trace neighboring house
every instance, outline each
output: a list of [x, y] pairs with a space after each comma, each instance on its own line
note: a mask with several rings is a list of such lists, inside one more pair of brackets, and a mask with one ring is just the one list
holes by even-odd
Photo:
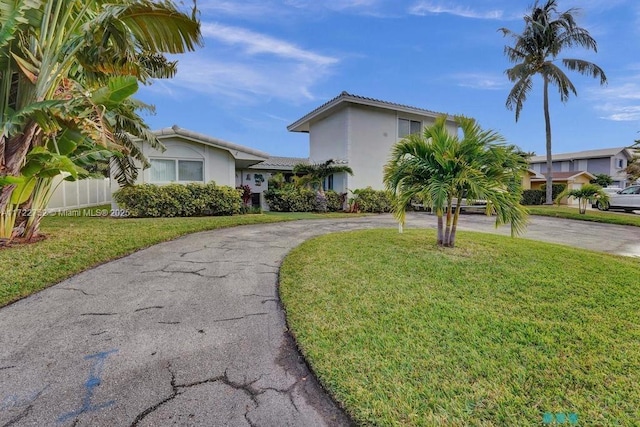
[[[595, 178], [594, 175], [586, 171], [576, 171], [574, 172], [554, 172], [552, 175], [553, 184], [563, 184], [569, 189], [580, 189], [584, 184], [589, 184], [591, 180]], [[545, 175], [541, 174], [539, 176], [530, 178], [531, 189], [536, 190], [541, 190], [542, 186], [546, 184], [546, 179]], [[562, 204], [578, 204], [578, 199], [573, 198], [567, 202], [567, 198], [562, 200]]]
[[[608, 174], [614, 181], [613, 186], [623, 188], [630, 184], [625, 169], [628, 163], [634, 156], [634, 150], [622, 147], [592, 150], [577, 152], [552, 155], [554, 176], [556, 172], [571, 172], [586, 171], [594, 175], [601, 174]], [[546, 174], [546, 156], [534, 156], [530, 158], [530, 168], [540, 174]]]
[[[389, 159], [393, 145], [407, 135], [422, 132], [425, 126], [431, 126], [434, 122], [435, 118], [444, 114], [428, 110], [369, 98], [342, 92], [340, 95], [312, 111], [287, 127], [288, 131], [309, 133], [310, 163], [320, 163], [333, 159], [336, 163], [350, 166], [354, 175], [342, 174], [330, 177], [325, 184], [326, 188], [340, 192], [369, 187], [380, 190], [384, 188], [383, 181], [383, 168]], [[458, 128], [452, 116], [447, 116], [450, 133], [456, 134]]]

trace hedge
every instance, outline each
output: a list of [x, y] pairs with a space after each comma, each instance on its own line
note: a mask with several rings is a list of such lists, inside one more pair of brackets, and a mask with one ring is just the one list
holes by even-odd
[[218, 215], [233, 215], [241, 212], [242, 200], [240, 191], [229, 186], [218, 186], [213, 182], [205, 184], [193, 183], [185, 185], [177, 184], [172, 184], [161, 186], [150, 184], [144, 184], [125, 187], [114, 193], [114, 199], [120, 208], [128, 212], [129, 216], [138, 217], [180, 217]]
[[280, 212], [332, 212], [341, 211], [343, 207], [342, 197], [334, 191], [328, 190], [324, 192], [324, 197], [315, 191], [307, 188], [299, 187], [289, 187], [281, 189], [270, 189], [264, 193], [265, 199], [271, 211]]
[[351, 210], [359, 212], [374, 213], [382, 213], [391, 212], [392, 208], [392, 199], [389, 192], [381, 190], [374, 190], [370, 187], [363, 189], [354, 190], [352, 200], [350, 198]]
[[[530, 206], [537, 205], [543, 205], [546, 201], [546, 184], [543, 184], [540, 190], [524, 190], [522, 195], [521, 204]], [[555, 200], [558, 195], [563, 192], [566, 187], [566, 184], [552, 184], [552, 199]]]

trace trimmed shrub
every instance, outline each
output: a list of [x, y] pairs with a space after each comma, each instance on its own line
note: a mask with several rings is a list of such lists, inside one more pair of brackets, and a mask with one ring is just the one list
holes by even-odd
[[351, 210], [360, 212], [373, 213], [382, 213], [391, 212], [392, 208], [391, 196], [389, 192], [382, 190], [374, 190], [370, 187], [366, 187], [368, 188], [355, 190], [353, 192], [354, 197], [350, 200]]
[[162, 186], [150, 184], [144, 184], [125, 187], [114, 193], [114, 199], [120, 208], [127, 211], [131, 217], [164, 217], [218, 215], [232, 215], [240, 212], [242, 205], [241, 192], [228, 186], [218, 186], [213, 182], [207, 184], [191, 183], [187, 185], [173, 184]]
[[[553, 184], [552, 187], [552, 199], [555, 200], [557, 196], [565, 190], [566, 186], [565, 184]], [[546, 184], [542, 184], [540, 189], [544, 192], [546, 192]]]
[[327, 207], [328, 211], [333, 212], [344, 211], [344, 203], [346, 194], [340, 194], [332, 190], [327, 190], [325, 193], [327, 203]]
[[544, 204], [546, 197], [545, 191], [539, 190], [524, 190], [522, 195], [521, 204], [527, 206], [540, 205]]
[[270, 189], [265, 193], [265, 199], [271, 211], [280, 212], [311, 212], [316, 211], [316, 193], [312, 190], [304, 188], [300, 188], [290, 187], [292, 188], [274, 189]]

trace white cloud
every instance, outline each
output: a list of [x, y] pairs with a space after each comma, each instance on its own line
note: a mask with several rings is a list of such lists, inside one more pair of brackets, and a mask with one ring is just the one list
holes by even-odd
[[598, 87], [592, 88], [587, 91], [587, 97], [592, 101], [596, 103], [596, 109], [603, 114], [601, 118], [614, 121], [636, 121], [640, 120], [640, 76], [636, 76], [624, 83], [610, 85], [604, 88]]
[[328, 77], [339, 59], [304, 49], [290, 42], [264, 34], [242, 28], [209, 23], [202, 23], [202, 31], [206, 41], [205, 49], [179, 57], [179, 69], [176, 77], [166, 82], [167, 86], [185, 89], [192, 93], [209, 95], [218, 99], [222, 97], [227, 101], [254, 104], [266, 102], [273, 98], [282, 99], [292, 102], [314, 100], [313, 89], [316, 84]]
[[409, 12], [411, 14], [420, 16], [424, 16], [432, 14], [448, 14], [460, 17], [467, 18], [489, 20], [498, 20], [511, 19], [513, 18], [508, 18], [503, 10], [497, 9], [482, 11], [475, 10], [470, 7], [457, 5], [452, 5], [450, 1], [444, 5], [438, 4], [432, 1], [424, 0], [416, 3], [410, 7]]
[[326, 66], [334, 64], [339, 61], [335, 58], [317, 54], [300, 48], [289, 42], [241, 28], [212, 23], [203, 23], [201, 26], [203, 37], [210, 39], [214, 39], [220, 42], [230, 45], [239, 45], [243, 47], [246, 54], [251, 55], [262, 54], [273, 55], [302, 62], [313, 63], [322, 66]]
[[458, 73], [451, 76], [456, 81], [458, 86], [483, 90], [501, 90], [510, 86], [506, 76], [486, 73]]

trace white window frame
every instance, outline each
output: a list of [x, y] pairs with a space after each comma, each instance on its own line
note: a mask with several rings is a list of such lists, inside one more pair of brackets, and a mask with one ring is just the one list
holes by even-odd
[[615, 160], [616, 168], [620, 169], [624, 168], [624, 160], [619, 158], [616, 158]]
[[[176, 181], [158, 181], [154, 180], [151, 174], [151, 170], [149, 173], [149, 182], [152, 183], [164, 184], [165, 183], [205, 183], [205, 163], [204, 159], [180, 158], [172, 158], [155, 157], [148, 159], [151, 163], [155, 160], [166, 161], [173, 161], [175, 170]], [[179, 170], [179, 161], [198, 162], [202, 164], [202, 180], [192, 181], [194, 180], [181, 180]]]

